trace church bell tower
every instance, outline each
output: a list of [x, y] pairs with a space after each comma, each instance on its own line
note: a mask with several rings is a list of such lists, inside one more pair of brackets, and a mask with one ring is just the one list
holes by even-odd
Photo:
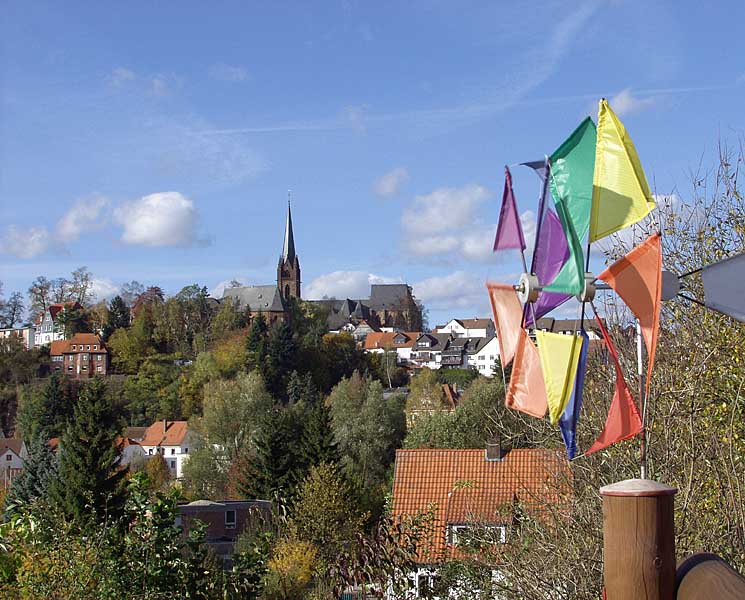
[[301, 285], [300, 264], [295, 249], [290, 202], [288, 197], [288, 206], [285, 231], [283, 248], [282, 253], [279, 258], [279, 262], [277, 272], [277, 285], [284, 300], [289, 300], [290, 297], [300, 299], [301, 295]]

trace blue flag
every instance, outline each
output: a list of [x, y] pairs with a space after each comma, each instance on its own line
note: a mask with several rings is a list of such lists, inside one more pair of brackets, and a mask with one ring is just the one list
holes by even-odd
[[564, 442], [567, 450], [567, 455], [569, 460], [573, 460], [577, 454], [576, 435], [576, 428], [581, 408], [589, 340], [587, 333], [583, 327], [581, 334], [583, 339], [574, 387], [571, 395], [564, 411], [559, 420], [559, 424]]

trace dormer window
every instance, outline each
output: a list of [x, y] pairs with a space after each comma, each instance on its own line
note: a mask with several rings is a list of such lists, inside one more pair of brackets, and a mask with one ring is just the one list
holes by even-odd
[[98, 345], [94, 345], [93, 348], [94, 350], [98, 350]]
[[73, 345], [72, 348], [73, 351], [77, 350], [76, 349], [76, 345]]

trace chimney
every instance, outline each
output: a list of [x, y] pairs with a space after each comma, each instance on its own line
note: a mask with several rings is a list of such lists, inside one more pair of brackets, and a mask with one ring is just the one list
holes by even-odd
[[500, 439], [497, 437], [493, 437], [488, 440], [486, 444], [485, 456], [486, 462], [498, 461], [503, 461], [503, 456]]
[[167, 431], [167, 419], [164, 418], [163, 423], [163, 434], [166, 435]]

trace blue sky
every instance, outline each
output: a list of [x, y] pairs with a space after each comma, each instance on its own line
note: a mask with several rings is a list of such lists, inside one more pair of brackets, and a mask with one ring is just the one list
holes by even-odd
[[[631, 2], [617, 1], [507, 3], [479, 2], [381, 2], [173, 3], [2, 2], [0, 72], [0, 269], [5, 291], [24, 290], [36, 275], [60, 276], [87, 264], [102, 296], [113, 294], [121, 283], [135, 279], [174, 292], [193, 281], [214, 288], [232, 277], [256, 284], [272, 283], [281, 246], [288, 188], [292, 190], [296, 241], [302, 267], [304, 296], [366, 296], [370, 282], [407, 281], [429, 309], [431, 321], [487, 314], [486, 278], [512, 280], [520, 269], [517, 256], [490, 253], [503, 182], [503, 165], [541, 158], [555, 149], [587, 113], [595, 116], [598, 97], [607, 96], [630, 131], [655, 193], [688, 195], [690, 170], [710, 161], [719, 137], [734, 140], [742, 134], [745, 99], [745, 48], [741, 40], [745, 2]], [[533, 174], [516, 167], [513, 171], [521, 213], [534, 209], [539, 185]]]

